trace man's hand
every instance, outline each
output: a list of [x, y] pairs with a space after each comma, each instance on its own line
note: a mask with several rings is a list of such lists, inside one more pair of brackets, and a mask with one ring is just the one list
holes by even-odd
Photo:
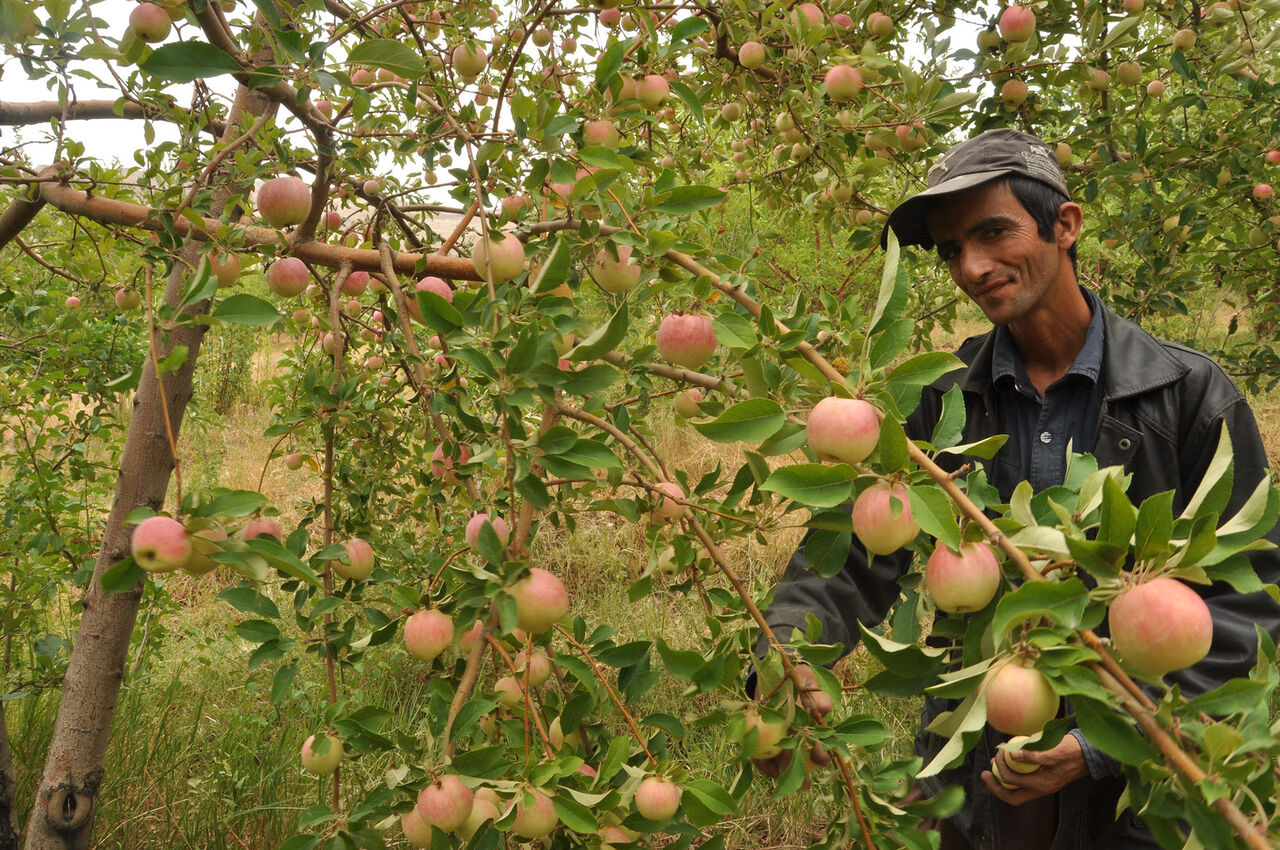
[[[806, 664], [796, 664], [796, 676], [808, 700], [820, 717], [824, 717], [832, 711], [833, 703], [830, 697], [817, 686], [817, 678], [810, 666]], [[780, 776], [790, 763], [794, 754], [794, 750], [783, 750], [778, 756], [767, 759], [752, 759], [753, 763], [758, 770], [765, 775], [774, 778]], [[824, 766], [830, 763], [830, 757], [820, 744], [816, 743], [807, 750], [808, 757], [815, 764]], [[806, 701], [797, 696], [798, 711], [807, 714]]]
[[1076, 780], [1088, 775], [1088, 769], [1079, 743], [1073, 735], [1067, 735], [1056, 747], [1043, 751], [1022, 750], [1015, 754], [1017, 760], [1025, 764], [1039, 765], [1039, 769], [1029, 773], [1019, 773], [1009, 766], [1006, 752], [1001, 748], [992, 762], [998, 765], [1000, 778], [1013, 789], [1003, 786], [990, 769], [982, 773], [982, 780], [995, 796], [1012, 805], [1019, 805], [1055, 792]]

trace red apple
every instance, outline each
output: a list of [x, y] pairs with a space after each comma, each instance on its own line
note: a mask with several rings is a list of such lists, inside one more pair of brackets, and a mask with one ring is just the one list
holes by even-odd
[[1274, 149], [1269, 149], [1264, 154], [1264, 160], [1266, 163], [1271, 165], [1280, 164], [1280, 150]]
[[430, 825], [424, 822], [415, 808], [401, 815], [401, 826], [405, 836], [413, 847], [426, 848], [430, 847], [432, 838], [432, 830]]
[[169, 517], [156, 515], [148, 518], [137, 525], [131, 535], [131, 549], [134, 559], [142, 570], [153, 573], [162, 573], [175, 571], [186, 565], [192, 555], [192, 545], [185, 528], [180, 522]]
[[738, 59], [742, 66], [748, 69], [753, 70], [763, 66], [766, 60], [766, 50], [763, 44], [757, 41], [747, 41], [739, 48]]
[[515, 600], [518, 627], [532, 634], [542, 633], [568, 613], [570, 605], [566, 588], [559, 578], [545, 569], [534, 567], [528, 575], [512, 584], [507, 591]]
[[81, 299], [77, 296], [70, 296], [66, 298], [64, 303], [67, 308], [72, 309], [77, 308], [81, 306]]
[[472, 263], [477, 273], [483, 279], [487, 279], [486, 262], [495, 283], [507, 282], [518, 276], [524, 268], [524, 246], [515, 235], [493, 231], [488, 241], [482, 238], [478, 240], [473, 250]]
[[609, 254], [607, 249], [601, 249], [597, 254], [592, 267], [593, 278], [606, 291], [615, 294], [626, 294], [638, 285], [642, 271], [640, 266], [631, 262], [633, 248], [629, 245], [621, 245], [617, 247], [618, 259], [614, 260]]
[[820, 459], [856, 464], [868, 457], [878, 442], [880, 429], [876, 408], [865, 400], [828, 397], [818, 402], [811, 411], [806, 424], [806, 435], [809, 446]]
[[295, 297], [301, 294], [305, 289], [309, 280], [309, 273], [305, 263], [301, 259], [294, 257], [287, 257], [276, 261], [266, 270], [266, 279], [268, 287], [275, 293], [283, 297]]
[[455, 774], [443, 774], [420, 792], [417, 798], [415, 809], [424, 822], [447, 833], [455, 832], [460, 828], [470, 814], [474, 798], [473, 792]]
[[300, 224], [305, 220], [310, 210], [311, 202], [311, 191], [305, 182], [296, 176], [282, 176], [266, 181], [257, 192], [257, 206], [259, 213], [268, 224], [276, 228]]
[[1212, 641], [1213, 625], [1211, 613], [1203, 598], [1187, 585], [1170, 577], [1158, 577], [1124, 591], [1112, 603], [1108, 614], [1112, 644], [1120, 657], [1142, 670], [1159, 675], [1191, 666], [1208, 654]]
[[647, 108], [652, 111], [658, 108], [668, 99], [670, 92], [670, 86], [666, 78], [657, 74], [648, 74], [638, 83], [636, 95]]
[[242, 528], [240, 532], [241, 539], [248, 540], [261, 536], [269, 536], [274, 537], [279, 541], [283, 542], [284, 536], [279, 524], [272, 520], [264, 519], [248, 521]]
[[518, 835], [524, 838], [540, 838], [549, 834], [559, 822], [551, 797], [545, 792], [537, 788], [530, 787], [517, 797], [516, 807], [516, 816], [511, 828]]
[[646, 819], [652, 821], [665, 821], [672, 818], [680, 807], [681, 789], [672, 781], [663, 777], [649, 776], [642, 780], [636, 790], [634, 798], [636, 810]]
[[138, 40], [149, 43], [156, 43], [164, 40], [168, 35], [171, 29], [171, 22], [168, 13], [157, 4], [146, 2], [140, 4], [133, 9], [129, 17], [129, 28]]
[[961, 613], [981, 610], [991, 601], [999, 587], [1001, 574], [997, 558], [989, 545], [982, 542], [963, 543], [958, 555], [940, 542], [928, 560], [925, 570], [925, 584], [937, 607], [949, 613]]
[[863, 87], [863, 80], [861, 72], [850, 66], [841, 64], [831, 67], [826, 73], [824, 79], [824, 87], [828, 96], [833, 100], [842, 101], [849, 101], [854, 99]]
[[905, 485], [900, 482], [890, 485], [887, 481], [879, 480], [861, 492], [855, 501], [852, 513], [852, 526], [855, 534], [871, 554], [889, 554], [913, 541], [919, 532], [919, 526], [914, 520]]
[[702, 315], [672, 313], [663, 318], [657, 331], [656, 338], [658, 353], [662, 358], [675, 365], [694, 370], [702, 366], [715, 351], [716, 341], [711, 319]]
[[1048, 679], [1041, 672], [1018, 661], [1009, 661], [988, 674], [983, 685], [986, 695], [987, 721], [995, 729], [1010, 735], [1033, 735], [1041, 731], [1047, 722], [1057, 714], [1059, 698]]
[[209, 264], [210, 272], [217, 280], [219, 288], [225, 288], [234, 285], [238, 280], [242, 267], [242, 263], [238, 254], [212, 252], [205, 257]]
[[1015, 5], [1006, 6], [1001, 14], [998, 23], [998, 28], [1001, 35], [1005, 40], [1011, 43], [1020, 43], [1029, 40], [1035, 33], [1036, 20], [1034, 12], [1027, 7]]
[[365, 540], [358, 538], [353, 538], [345, 544], [347, 555], [346, 562], [339, 560], [331, 562], [333, 572], [342, 577], [355, 580], [363, 580], [371, 574], [375, 559], [371, 545]]
[[508, 523], [501, 517], [491, 517], [486, 513], [481, 512], [473, 515], [468, 522], [465, 528], [465, 539], [472, 548], [476, 548], [482, 527], [486, 524], [490, 525], [502, 546], [506, 547], [510, 537], [510, 529]]
[[1259, 183], [1254, 186], [1252, 190], [1252, 195], [1256, 200], [1265, 201], [1271, 198], [1273, 194], [1273, 188], [1270, 184], [1264, 183]]
[[324, 733], [318, 740], [316, 735], [309, 736], [304, 742], [301, 751], [301, 760], [303, 768], [314, 775], [328, 775], [333, 774], [341, 762], [343, 754], [343, 745], [341, 739], [335, 735]]

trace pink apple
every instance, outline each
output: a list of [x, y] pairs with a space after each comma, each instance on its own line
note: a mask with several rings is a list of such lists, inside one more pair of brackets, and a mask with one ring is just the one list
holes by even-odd
[[652, 519], [658, 523], [668, 522], [688, 516], [688, 508], [682, 503], [685, 499], [686, 495], [680, 486], [672, 482], [659, 482], [654, 485], [656, 503], [652, 512]]
[[1015, 5], [1006, 6], [1001, 14], [998, 23], [998, 28], [1001, 35], [1005, 40], [1011, 43], [1020, 43], [1028, 40], [1035, 34], [1036, 20], [1034, 12], [1027, 7]]
[[368, 69], [360, 68], [351, 72], [350, 77], [352, 85], [361, 88], [366, 88], [371, 85], [376, 81], [376, 77], [374, 73]]
[[844, 30], [848, 30], [854, 26], [854, 22], [852, 17], [846, 13], [840, 12], [832, 16], [832, 23], [837, 29]]
[[1161, 675], [1193, 665], [1207, 654], [1212, 643], [1213, 625], [1211, 613], [1205, 601], [1189, 586], [1173, 578], [1159, 577], [1126, 590], [1112, 602], [1109, 613], [1111, 639], [1117, 654], [1124, 660], [1145, 671]]
[[454, 290], [446, 281], [441, 278], [434, 276], [427, 276], [418, 281], [415, 287], [416, 291], [432, 292], [447, 301], [452, 303], [454, 296]]
[[677, 394], [673, 404], [676, 414], [682, 418], [689, 419], [699, 415], [701, 411], [699, 406], [703, 399], [703, 394], [699, 388], [691, 388]]
[[451, 55], [451, 63], [454, 70], [460, 78], [467, 82], [474, 80], [485, 69], [488, 60], [486, 52], [478, 45], [467, 42], [455, 47]]
[[642, 271], [640, 266], [631, 262], [633, 251], [632, 245], [621, 245], [617, 247], [618, 259], [612, 259], [607, 249], [600, 249], [592, 266], [593, 279], [606, 291], [615, 294], [625, 294], [635, 288], [639, 283]]
[[1003, 104], [1014, 109], [1024, 103], [1029, 93], [1028, 85], [1023, 81], [1015, 78], [1005, 81], [1000, 90], [1000, 97]]
[[996, 556], [988, 544], [981, 542], [963, 543], [958, 555], [940, 542], [929, 558], [925, 570], [925, 584], [937, 607], [949, 613], [962, 613], [976, 611], [986, 607], [999, 588], [1001, 573]]
[[382, 181], [379, 179], [368, 179], [363, 182], [361, 187], [363, 194], [370, 196], [378, 196], [382, 190]]
[[284, 536], [279, 524], [272, 520], [264, 519], [251, 520], [244, 525], [239, 533], [242, 540], [249, 540], [261, 536], [269, 536], [283, 542]]
[[833, 100], [840, 101], [848, 101], [853, 100], [863, 87], [863, 80], [861, 72], [851, 66], [840, 64], [832, 67], [826, 72], [824, 79], [824, 87], [828, 96]]
[[[454, 465], [453, 452], [445, 453], [445, 446], [436, 446], [431, 458], [430, 471], [433, 477], [443, 480], [447, 483], [452, 483], [457, 480], [453, 473]], [[465, 445], [461, 445], [458, 451], [458, 463], [465, 464], [469, 462], [470, 458], [469, 448]]]
[[716, 341], [711, 319], [702, 315], [672, 313], [663, 318], [657, 331], [656, 338], [658, 354], [669, 363], [689, 369], [695, 370], [703, 365], [715, 351]]
[[495, 681], [494, 688], [495, 697], [499, 704], [510, 710], [516, 710], [524, 704], [524, 692], [519, 681], [513, 676], [504, 676]]
[[413, 847], [426, 848], [430, 847], [432, 838], [432, 829], [430, 825], [424, 822], [415, 808], [401, 815], [401, 826], [405, 836]]
[[339, 560], [331, 562], [332, 571], [343, 578], [357, 580], [366, 579], [372, 572], [375, 559], [373, 549], [368, 542], [360, 538], [353, 538], [345, 544], [347, 556], [346, 562]]
[[766, 60], [766, 50], [763, 44], [757, 41], [746, 41], [739, 49], [738, 58], [741, 65], [749, 70], [753, 70], [762, 67]]
[[305, 289], [309, 280], [309, 272], [304, 261], [296, 257], [287, 257], [276, 261], [266, 270], [266, 279], [268, 287], [275, 293], [283, 297], [295, 297], [301, 294]]
[[481, 529], [486, 523], [490, 525], [502, 546], [506, 546], [510, 538], [510, 529], [506, 520], [501, 517], [490, 517], [487, 513], [481, 512], [473, 515], [466, 525], [464, 535], [467, 542], [473, 549], [477, 547]]
[[619, 145], [621, 138], [619, 133], [613, 122], [606, 119], [586, 121], [583, 127], [583, 143], [588, 146], [599, 145], [615, 148]]
[[524, 270], [524, 246], [514, 234], [502, 234], [494, 230], [487, 241], [483, 238], [478, 239], [472, 253], [472, 264], [478, 275], [483, 279], [488, 279], [487, 266], [495, 283], [507, 282], [518, 276]]
[[507, 218], [514, 220], [522, 209], [529, 203], [528, 198], [523, 195], [514, 194], [504, 198], [501, 202], [502, 208]]
[[876, 408], [865, 400], [828, 397], [818, 402], [811, 411], [806, 424], [806, 433], [808, 445], [820, 459], [856, 464], [862, 461], [872, 453], [879, 439], [880, 426]]
[[323, 733], [319, 739], [314, 735], [309, 736], [304, 742], [301, 751], [301, 760], [303, 768], [314, 775], [329, 775], [334, 773], [338, 767], [343, 757], [343, 744], [340, 738], [335, 735]]
[[870, 35], [875, 38], [883, 38], [892, 34], [894, 27], [894, 20], [888, 15], [879, 11], [874, 11], [868, 17], [866, 23], [867, 30]]
[[559, 822], [551, 797], [541, 789], [530, 787], [517, 797], [516, 807], [516, 816], [511, 828], [517, 835], [526, 838], [540, 838], [549, 834]]
[[191, 533], [189, 537], [192, 548], [191, 557], [182, 569], [192, 575], [199, 576], [204, 575], [214, 570], [218, 563], [212, 560], [211, 555], [221, 550], [218, 543], [228, 538], [227, 531], [220, 525], [216, 523], [208, 527]]
[[234, 285], [238, 280], [242, 267], [242, 263], [238, 254], [232, 253], [219, 253], [215, 251], [205, 256], [210, 268], [210, 273], [216, 278], [219, 288], [225, 288]]
[[282, 176], [266, 181], [257, 192], [257, 206], [259, 213], [268, 224], [277, 228], [299, 224], [305, 220], [310, 210], [311, 202], [311, 190], [304, 181], [295, 176]]
[[474, 794], [455, 774], [443, 774], [420, 792], [417, 798], [415, 809], [424, 822], [448, 833], [456, 832], [467, 819], [473, 804]]
[[656, 109], [666, 102], [670, 93], [670, 85], [666, 78], [657, 74], [649, 74], [637, 83], [637, 96], [646, 107], [651, 111]]
[[531, 568], [530, 574], [510, 585], [508, 592], [515, 601], [518, 626], [532, 634], [539, 634], [564, 617], [569, 612], [570, 602], [566, 588], [559, 578], [545, 569]]
[[983, 685], [986, 697], [987, 721], [995, 729], [1010, 735], [1033, 735], [1041, 731], [1047, 722], [1057, 714], [1059, 698], [1046, 676], [1033, 667], [1024, 666], [1018, 661], [1009, 661], [988, 674]]
[[1146, 87], [1146, 91], [1148, 95], [1154, 98], [1160, 98], [1165, 94], [1167, 87], [1165, 83], [1161, 80], [1152, 80]]
[[481, 798], [477, 793], [470, 812], [467, 818], [458, 830], [458, 834], [468, 841], [486, 821], [498, 821], [502, 814], [496, 802], [486, 798]]
[[646, 819], [652, 821], [666, 821], [672, 818], [680, 807], [681, 789], [673, 781], [662, 777], [650, 776], [642, 780], [636, 790], [634, 798], [636, 810]]
[[364, 271], [351, 271], [345, 279], [341, 289], [342, 293], [347, 295], [358, 296], [364, 293], [369, 285], [370, 277], [368, 273]]
[[855, 534], [863, 544], [869, 553], [885, 555], [895, 551], [913, 541], [919, 532], [919, 526], [914, 520], [905, 485], [900, 482], [890, 485], [887, 481], [879, 480], [861, 492], [855, 501], [852, 513], [852, 526]]
[[146, 2], [140, 4], [133, 9], [129, 17], [129, 28], [138, 40], [149, 43], [161, 42], [168, 36], [171, 29], [171, 21], [167, 12], [157, 4]]
[[617, 27], [621, 20], [621, 9], [615, 6], [601, 9], [598, 13], [598, 19], [601, 24], [609, 28]]
[[1271, 165], [1280, 164], [1280, 150], [1276, 149], [1269, 149], [1264, 154], [1264, 160], [1266, 163]]
[[1259, 183], [1254, 186], [1252, 190], [1252, 195], [1256, 200], [1265, 201], [1271, 198], [1273, 194], [1273, 188], [1270, 184], [1264, 183]]
[[791, 18], [792, 24], [798, 27], [804, 26], [813, 27], [822, 25], [824, 21], [824, 16], [821, 9], [816, 5], [812, 3], [802, 3], [792, 11]]
[[70, 296], [66, 298], [64, 303], [66, 308], [73, 309], [81, 307], [81, 299], [77, 296]]
[[153, 573], [160, 573], [176, 571], [186, 565], [192, 555], [192, 545], [185, 528], [180, 522], [169, 517], [156, 515], [146, 519], [136, 526], [131, 536], [131, 549], [134, 559], [142, 570]]

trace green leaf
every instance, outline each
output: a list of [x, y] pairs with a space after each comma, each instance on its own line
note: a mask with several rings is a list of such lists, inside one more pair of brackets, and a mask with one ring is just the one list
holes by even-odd
[[1107, 476], [1102, 485], [1102, 504], [1099, 531], [1097, 540], [1128, 551], [1137, 522], [1137, 511], [1119, 483], [1113, 476]]
[[145, 73], [171, 82], [186, 83], [226, 74], [239, 73], [245, 70], [233, 57], [213, 45], [200, 41], [182, 41], [164, 44], [154, 50], [139, 66]]
[[960, 388], [958, 384], [947, 391], [943, 397], [941, 414], [934, 428], [930, 441], [935, 448], [944, 448], [954, 446], [962, 436], [966, 417], [963, 394]]
[[619, 170], [629, 172], [636, 170], [633, 161], [604, 146], [592, 146], [580, 150], [578, 154], [585, 164], [595, 168]]
[[273, 324], [282, 317], [273, 305], [261, 298], [245, 293], [238, 293], [218, 302], [212, 315], [213, 318], [226, 324], [236, 324], [250, 326], [264, 326]]
[[1144, 500], [1138, 511], [1134, 539], [1135, 558], [1141, 561], [1156, 558], [1163, 555], [1167, 552], [1172, 534], [1172, 505], [1175, 491], [1169, 490], [1154, 495]]
[[1131, 723], [1109, 706], [1100, 704], [1088, 699], [1073, 699], [1076, 719], [1080, 729], [1089, 742], [1113, 758], [1128, 765], [1137, 766], [1149, 761], [1160, 761], [1160, 757], [1149, 741], [1140, 734]]
[[699, 125], [706, 126], [706, 121], [700, 100], [690, 87], [679, 81], [673, 81], [670, 85], [671, 91], [685, 103]]
[[871, 343], [869, 355], [870, 364], [873, 369], [880, 369], [885, 367], [906, 348], [909, 342], [916, 323], [912, 320], [903, 318], [892, 321], [880, 332], [875, 336]]
[[703, 435], [717, 442], [759, 442], [773, 435], [785, 423], [785, 413], [777, 403], [768, 398], [755, 398], [736, 404], [712, 421], [695, 423], [694, 427]]
[[908, 282], [905, 268], [899, 265], [900, 247], [895, 233], [889, 229], [885, 263], [882, 273], [880, 289], [872, 317], [870, 334], [873, 336], [881, 332], [890, 324], [900, 318], [908, 297]]
[[436, 293], [428, 291], [415, 291], [414, 295], [424, 322], [434, 330], [442, 334], [447, 334], [461, 327], [462, 323], [461, 313], [448, 301]]
[[562, 236], [557, 236], [552, 248], [536, 274], [529, 283], [530, 290], [536, 294], [550, 292], [565, 282], [568, 276], [572, 261], [572, 250], [567, 240]]
[[281, 616], [278, 608], [273, 601], [259, 593], [255, 588], [247, 586], [225, 588], [216, 598], [226, 602], [239, 611], [246, 614], [256, 614], [261, 617], [272, 619], [277, 619]]
[[625, 336], [628, 325], [627, 305], [625, 301], [605, 325], [601, 326], [569, 352], [567, 359], [575, 362], [597, 358], [611, 351]]
[[835, 507], [850, 500], [852, 492], [852, 483], [857, 474], [853, 468], [845, 464], [798, 464], [780, 467], [773, 472], [760, 488], [764, 491], [773, 492], [804, 505], [821, 508]]
[[1232, 679], [1220, 687], [1196, 697], [1188, 702], [1184, 709], [1194, 712], [1203, 712], [1212, 716], [1221, 717], [1233, 714], [1248, 713], [1257, 709], [1260, 703], [1264, 703], [1273, 684], [1245, 679]]
[[713, 319], [713, 327], [718, 342], [730, 349], [744, 350], [752, 348], [759, 343], [753, 325], [744, 317], [736, 313], [722, 313]]
[[992, 631], [998, 641], [1027, 619], [1045, 617], [1068, 628], [1079, 628], [1089, 602], [1088, 592], [1080, 580], [1074, 578], [1062, 582], [1045, 581], [1028, 582], [1002, 596], [998, 602], [992, 624]]
[[216, 516], [239, 517], [249, 516], [257, 511], [268, 502], [266, 497], [255, 491], [238, 490], [220, 493], [213, 499], [201, 506], [193, 515], [198, 516]]
[[957, 445], [939, 449], [938, 454], [954, 454], [989, 459], [1008, 441], [1008, 435], [998, 434], [971, 443]]
[[707, 661], [700, 652], [676, 650], [670, 646], [659, 636], [656, 640], [658, 650], [664, 666], [672, 675], [683, 681], [692, 681], [696, 673], [706, 665]]
[[675, 215], [682, 215], [719, 204], [725, 197], [725, 193], [718, 188], [701, 185], [676, 187], [666, 194], [660, 202], [655, 205], [654, 211]]
[[424, 76], [427, 67], [420, 54], [407, 45], [395, 40], [387, 39], [373, 39], [357, 43], [348, 54], [348, 63], [353, 65], [368, 66], [385, 69], [404, 77], [412, 79]]
[[145, 574], [132, 557], [127, 557], [111, 567], [103, 573], [100, 580], [104, 594], [111, 595], [130, 590], [143, 578]]
[[955, 517], [954, 506], [945, 492], [935, 485], [930, 484], [921, 486], [912, 485], [907, 489], [913, 517], [922, 530], [952, 548], [958, 550], [962, 542], [960, 529]]
[[889, 375], [889, 385], [912, 386], [924, 386], [953, 371], [963, 365], [959, 358], [948, 352], [927, 352], [911, 358], [896, 367]]
[[262, 643], [280, 638], [279, 628], [271, 622], [263, 620], [245, 620], [235, 626], [234, 631], [241, 638], [252, 643]]
[[886, 472], [894, 472], [906, 469], [910, 459], [908, 441], [901, 423], [895, 417], [887, 416], [881, 422], [880, 432], [877, 443], [877, 456], [881, 469]]
[[683, 19], [676, 25], [671, 34], [671, 41], [673, 45], [677, 42], [690, 40], [710, 29], [710, 24], [706, 19], [700, 16], [691, 16]]
[[615, 41], [608, 46], [604, 53], [597, 58], [596, 63], [595, 89], [602, 94], [616, 80], [623, 62], [625, 49], [629, 42], [623, 41]]
[[1233, 484], [1233, 454], [1229, 431], [1224, 422], [1215, 452], [1194, 494], [1181, 514], [1181, 518], [1190, 518], [1205, 514], [1219, 515], [1227, 507]]
[[553, 795], [552, 801], [555, 811], [563, 823], [573, 831], [585, 834], [594, 834], [598, 832], [600, 827], [591, 811], [564, 793]]

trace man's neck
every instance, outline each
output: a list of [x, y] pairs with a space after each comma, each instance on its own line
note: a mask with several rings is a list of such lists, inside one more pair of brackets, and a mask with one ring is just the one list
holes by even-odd
[[1009, 324], [1008, 329], [1018, 349], [1028, 377], [1041, 395], [1072, 367], [1084, 344], [1092, 315], [1090, 306], [1073, 279], [1071, 285], [1059, 287], [1060, 296], [1044, 307]]

